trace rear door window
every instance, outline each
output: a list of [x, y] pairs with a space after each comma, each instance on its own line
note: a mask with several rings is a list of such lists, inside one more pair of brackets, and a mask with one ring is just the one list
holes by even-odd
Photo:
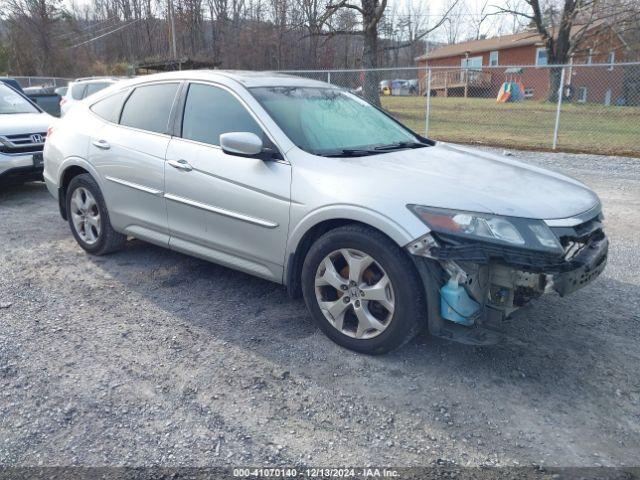
[[120, 124], [122, 125], [158, 133], [167, 133], [168, 129], [168, 123], [172, 106], [178, 89], [179, 83], [164, 83], [160, 84], [148, 85], [137, 87], [129, 97], [124, 106], [120, 120]]

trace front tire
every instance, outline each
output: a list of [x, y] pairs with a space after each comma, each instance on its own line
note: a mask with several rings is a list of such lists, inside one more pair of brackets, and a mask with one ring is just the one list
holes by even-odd
[[126, 236], [115, 231], [112, 227], [104, 199], [98, 185], [90, 174], [82, 174], [73, 178], [66, 189], [66, 209], [68, 220], [73, 236], [81, 247], [86, 251], [95, 255], [104, 255], [121, 249], [126, 241]]
[[426, 309], [421, 280], [407, 254], [391, 240], [380, 232], [366, 226], [353, 224], [331, 230], [319, 238], [311, 247], [305, 259], [302, 270], [302, 288], [305, 302], [314, 320], [322, 331], [339, 345], [358, 352], [370, 354], [383, 354], [400, 347], [412, 339], [424, 324]]

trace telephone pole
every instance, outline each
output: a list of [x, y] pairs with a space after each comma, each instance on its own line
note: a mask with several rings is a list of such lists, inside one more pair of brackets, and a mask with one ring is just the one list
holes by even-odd
[[168, 12], [170, 28], [171, 46], [172, 59], [178, 62], [177, 53], [177, 47], [175, 31], [175, 23], [173, 9], [173, 0], [168, 0]]

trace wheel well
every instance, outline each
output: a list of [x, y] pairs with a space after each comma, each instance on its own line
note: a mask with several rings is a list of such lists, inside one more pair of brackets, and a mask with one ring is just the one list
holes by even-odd
[[58, 197], [60, 213], [63, 219], [67, 220], [66, 203], [66, 190], [69, 184], [73, 178], [81, 174], [90, 173], [82, 167], [76, 166], [69, 166], [63, 173], [58, 191]]
[[301, 278], [303, 263], [308, 251], [316, 240], [329, 231], [346, 225], [357, 224], [379, 231], [380, 230], [365, 223], [356, 221], [349, 219], [331, 219], [319, 223], [315, 225], [306, 232], [299, 243], [295, 251], [291, 253], [287, 264], [286, 281], [285, 283], [289, 294], [292, 298], [301, 298], [302, 294], [301, 283]]

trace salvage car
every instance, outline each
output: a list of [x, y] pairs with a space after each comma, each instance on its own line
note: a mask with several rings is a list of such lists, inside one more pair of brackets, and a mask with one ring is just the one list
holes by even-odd
[[42, 152], [48, 128], [54, 119], [28, 98], [8, 85], [0, 82], [0, 184], [17, 183], [38, 180], [42, 180], [43, 162]]
[[79, 245], [90, 254], [101, 255], [120, 250], [130, 236], [284, 284], [293, 297], [301, 295], [318, 326], [339, 345], [361, 352], [378, 355], [405, 344], [426, 326], [432, 335], [481, 346], [499, 341], [495, 326], [533, 299], [553, 290], [564, 296], [595, 280], [606, 265], [608, 242], [603, 230], [601, 204], [595, 193], [577, 180], [502, 156], [424, 138], [356, 95], [322, 82], [276, 74], [211, 71], [182, 71], [149, 76], [120, 83], [77, 105], [53, 130], [45, 146], [45, 181]]

